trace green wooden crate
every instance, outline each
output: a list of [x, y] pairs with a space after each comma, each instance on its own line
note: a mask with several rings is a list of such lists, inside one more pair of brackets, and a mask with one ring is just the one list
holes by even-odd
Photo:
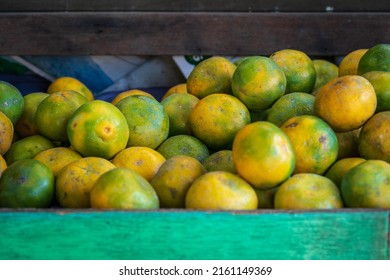
[[88, 211], [50, 210], [14, 211], [2, 209], [0, 213], [0, 259], [46, 259], [65, 260], [69, 259], [80, 260], [88, 259], [105, 260], [113, 259], [146, 260], [150, 259], [169, 260], [225, 260], [244, 259], [291, 260], [326, 259], [337, 260], [343, 259], [354, 260], [390, 260], [389, 243], [389, 222], [390, 210], [345, 209], [341, 210], [307, 211], [281, 211], [277, 210], [241, 211], [196, 211], [182, 210], [140, 211]]

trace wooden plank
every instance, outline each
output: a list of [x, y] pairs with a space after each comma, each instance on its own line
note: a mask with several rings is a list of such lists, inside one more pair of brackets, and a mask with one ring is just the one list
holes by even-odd
[[388, 246], [389, 211], [349, 211], [338, 211], [289, 212], [283, 211], [228, 212], [168, 211], [136, 211], [132, 212], [114, 211], [98, 212], [94, 211], [86, 212], [72, 211], [0, 212], [0, 259], [7, 259], [172, 259], [298, 259], [377, 259], [389, 259]]
[[92, 1], [74, 0], [26, 0], [22, 1], [8, 0], [2, 0], [0, 11], [194, 11], [198, 11], [249, 12], [268, 12], [272, 11], [287, 12], [323, 12], [327, 11], [340, 12], [348, 12], [352, 11], [357, 12], [379, 12], [390, 11], [390, 2], [387, 0], [377, 0], [373, 2], [362, 0], [318, 0], [314, 1], [306, 0], [273, 0], [269, 1], [249, 0], [184, 0], [108, 0], [96, 0]]
[[301, 50], [310, 55], [343, 55], [355, 49], [371, 47], [376, 44], [390, 42], [390, 13], [212, 13], [134, 13], [130, 12], [98, 13], [4, 13], [0, 18], [0, 55], [164, 55], [248, 55], [269, 54], [279, 49], [290, 48]]

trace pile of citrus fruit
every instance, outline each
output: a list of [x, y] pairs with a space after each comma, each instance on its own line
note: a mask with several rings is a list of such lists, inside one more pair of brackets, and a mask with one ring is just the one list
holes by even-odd
[[112, 101], [98, 100], [82, 82], [70, 77], [61, 77], [52, 82], [46, 92], [34, 92], [23, 96], [14, 85], [0, 81], [0, 208], [39, 208], [54, 207], [73, 208], [140, 209], [178, 208], [213, 210], [252, 210], [262, 208], [287, 209], [327, 209], [347, 207], [376, 208], [390, 208], [390, 44], [379, 44], [368, 49], [357, 49], [346, 55], [338, 66], [330, 61], [311, 58], [302, 51], [289, 49], [279, 50], [269, 56], [247, 56], [233, 62], [223, 57], [213, 56], [196, 65], [185, 83], [172, 86], [159, 101], [148, 92], [136, 89], [121, 92]]

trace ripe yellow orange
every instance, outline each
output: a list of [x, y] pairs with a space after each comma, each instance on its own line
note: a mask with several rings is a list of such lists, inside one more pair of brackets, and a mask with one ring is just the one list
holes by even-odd
[[14, 127], [11, 121], [5, 114], [0, 111], [0, 155], [4, 155], [9, 149], [12, 143], [14, 134]]
[[83, 95], [83, 96], [87, 98], [88, 102], [94, 100], [94, 95], [86, 85], [77, 79], [72, 77], [60, 77], [56, 79], [48, 86], [47, 93], [50, 94], [61, 91], [72, 90], [76, 91]]
[[110, 102], [114, 105], [115, 105], [120, 101], [126, 97], [130, 96], [139, 95], [146, 96], [155, 99], [153, 95], [149, 93], [142, 90], [136, 89], [132, 89], [130, 90], [126, 90], [128, 91], [121, 92], [115, 96], [115, 98]]
[[232, 151], [234, 164], [239, 175], [254, 187], [264, 189], [275, 187], [288, 178], [292, 173], [295, 167], [295, 155], [290, 141], [286, 134], [277, 126], [269, 122], [260, 121], [244, 126], [237, 134], [234, 140]]
[[113, 164], [118, 167], [125, 167], [130, 169], [136, 172], [142, 176], [148, 181], [151, 181], [161, 166], [165, 161], [165, 159], [160, 153], [153, 149], [146, 147], [137, 147], [133, 146], [125, 149], [116, 154], [112, 160]]
[[376, 92], [368, 80], [363, 77], [355, 75], [349, 75], [334, 79], [323, 86], [319, 89], [315, 99], [314, 108], [315, 114], [327, 122], [335, 132], [344, 132], [357, 129], [363, 125], [375, 112], [377, 104]]
[[171, 87], [166, 91], [162, 97], [162, 101], [169, 96], [173, 94], [175, 94], [188, 93], [187, 88], [187, 83], [179, 83], [181, 84], [177, 84]]
[[224, 171], [213, 171], [200, 176], [192, 183], [187, 193], [185, 201], [185, 208], [190, 209], [217, 210], [255, 210], [258, 206], [258, 201], [256, 193], [252, 187], [246, 181], [234, 174]]
[[1, 154], [0, 157], [0, 178], [2, 174], [7, 167], [7, 164], [5, 160]]
[[349, 75], [357, 75], [358, 73], [358, 65], [361, 58], [368, 50], [369, 49], [356, 49], [347, 54], [342, 60], [339, 65], [339, 77]]

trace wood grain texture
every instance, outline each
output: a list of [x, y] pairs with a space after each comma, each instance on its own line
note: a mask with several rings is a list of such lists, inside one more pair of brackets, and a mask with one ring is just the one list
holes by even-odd
[[0, 18], [0, 55], [170, 55], [267, 55], [279, 49], [290, 48], [301, 50], [310, 55], [342, 55], [359, 48], [368, 48], [376, 44], [390, 41], [390, 13], [320, 13], [316, 14], [306, 13], [151, 13], [116, 12], [112, 13], [78, 13], [3, 13]]
[[347, 211], [288, 212], [281, 211], [229, 212], [167, 211], [136, 211], [132, 212], [112, 211], [101, 212], [91, 211], [84, 212], [74, 211], [4, 211], [0, 212], [0, 259], [181, 259], [322, 259], [389, 259], [389, 211]]

